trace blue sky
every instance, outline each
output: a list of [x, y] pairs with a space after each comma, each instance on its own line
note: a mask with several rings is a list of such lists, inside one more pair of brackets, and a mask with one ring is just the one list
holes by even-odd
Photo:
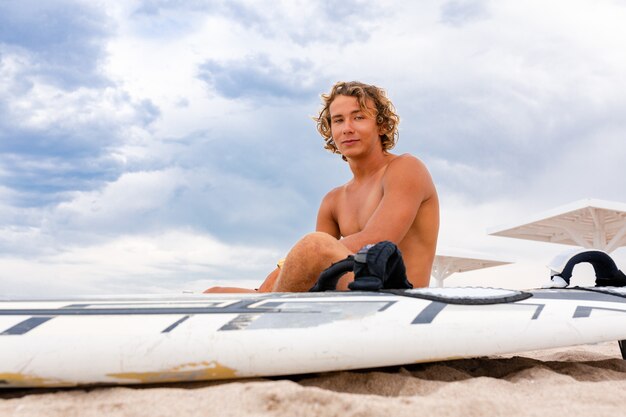
[[[345, 162], [326, 151], [311, 119], [320, 107], [319, 96], [338, 80], [359, 80], [385, 87], [401, 117], [398, 153], [412, 152], [428, 165], [439, 191], [442, 205], [441, 245], [478, 251], [522, 261], [493, 276], [505, 274], [520, 283], [564, 247], [485, 236], [485, 229], [586, 197], [626, 202], [626, 180], [620, 169], [626, 157], [626, 55], [622, 52], [626, 6], [614, 1], [419, 1], [245, 1], [241, 0], [92, 2], [59, 0], [13, 2], [0, 0], [0, 293], [19, 296], [196, 290], [212, 285], [255, 285], [299, 236], [313, 229], [318, 203], [327, 190], [351, 178]], [[622, 248], [614, 256], [626, 262]]]

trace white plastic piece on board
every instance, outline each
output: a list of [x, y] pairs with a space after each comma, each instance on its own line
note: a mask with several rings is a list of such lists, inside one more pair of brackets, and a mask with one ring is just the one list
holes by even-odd
[[550, 270], [550, 275], [552, 276], [557, 275], [561, 273], [565, 267], [568, 261], [574, 256], [580, 253], [588, 251], [590, 249], [580, 248], [574, 249], [569, 249], [555, 256], [549, 264], [547, 265]]
[[550, 280], [545, 284], [540, 288], [565, 288], [569, 285], [568, 284], [562, 277], [558, 276], [552, 276]]

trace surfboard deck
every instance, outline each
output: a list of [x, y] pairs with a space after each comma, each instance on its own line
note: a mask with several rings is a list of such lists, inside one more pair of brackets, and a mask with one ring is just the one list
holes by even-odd
[[486, 288], [431, 288], [385, 292], [268, 293], [260, 294], [208, 294], [108, 296], [47, 300], [0, 300], [0, 388], [67, 386], [102, 384], [136, 384], [275, 376], [401, 365], [621, 340], [626, 340], [626, 289], [605, 287], [584, 289], [547, 289], [523, 291]]

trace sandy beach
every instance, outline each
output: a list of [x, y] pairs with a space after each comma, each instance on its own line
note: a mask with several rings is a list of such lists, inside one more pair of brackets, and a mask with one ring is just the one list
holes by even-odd
[[626, 362], [622, 361], [617, 342], [593, 345], [519, 353], [514, 355], [498, 356], [380, 369], [307, 375], [288, 378], [244, 380], [233, 382], [170, 385], [154, 387], [124, 387], [38, 391], [15, 391], [0, 393], [0, 416], [44, 416], [48, 417], [97, 416], [303, 416], [346, 417], [438, 415], [445, 416], [543, 416], [566, 412], [570, 416], [625, 416], [624, 403], [626, 396]]

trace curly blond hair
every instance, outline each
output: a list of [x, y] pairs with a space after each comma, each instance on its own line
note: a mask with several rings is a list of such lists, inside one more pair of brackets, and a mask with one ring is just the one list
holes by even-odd
[[[363, 112], [376, 118], [376, 122], [379, 127], [381, 132], [380, 137], [383, 151], [388, 151], [394, 147], [398, 139], [398, 131], [399, 117], [396, 113], [393, 105], [382, 88], [356, 81], [349, 82], [337, 82], [332, 88], [330, 94], [322, 94], [323, 107], [320, 111], [318, 116], [313, 118], [316, 122], [318, 131], [322, 136], [325, 142], [324, 148], [335, 154], [340, 154], [332, 138], [330, 113], [329, 108], [334, 99], [339, 95], [356, 97], [360, 107]], [[372, 100], [375, 108], [375, 114], [372, 114], [371, 107], [367, 106], [367, 99]], [[342, 154], [342, 159], [346, 159]]]

